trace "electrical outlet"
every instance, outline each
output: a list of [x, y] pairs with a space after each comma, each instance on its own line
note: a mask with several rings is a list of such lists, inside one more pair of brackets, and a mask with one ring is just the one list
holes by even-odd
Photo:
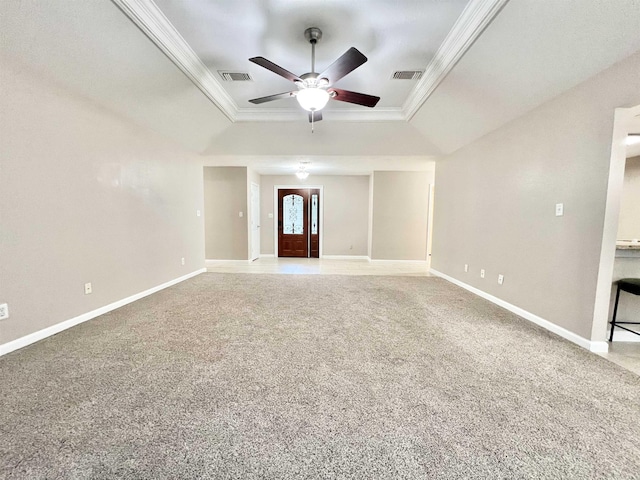
[[555, 206], [555, 215], [558, 216], [563, 216], [563, 209], [564, 211], [563, 203], [557, 203]]
[[92, 285], [89, 281], [89, 283], [85, 283], [84, 288], [85, 295], [88, 295], [92, 293]]
[[201, 216], [201, 210], [196, 210], [196, 216], [199, 217]]
[[269, 213], [268, 216], [269, 219], [272, 219], [273, 217], [273, 213]]
[[185, 263], [185, 259], [183, 256], [181, 259], [181, 265], [183, 265], [184, 267]]
[[465, 264], [464, 267], [464, 272], [468, 272], [469, 268], [468, 264]]
[[243, 216], [244, 215], [242, 211], [239, 212], [239, 217], [242, 218]]
[[498, 284], [501, 285], [503, 284], [504, 280], [504, 275], [500, 274], [498, 276]]
[[8, 304], [4, 303], [2, 304], [0, 304], [0, 320], [3, 320], [9, 318], [9, 311]]
[[482, 269], [480, 271], [480, 276], [481, 278], [485, 278], [485, 271], [486, 270]]

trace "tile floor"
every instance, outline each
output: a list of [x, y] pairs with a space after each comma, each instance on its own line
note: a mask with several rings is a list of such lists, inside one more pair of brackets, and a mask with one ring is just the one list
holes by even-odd
[[206, 267], [209, 272], [232, 273], [260, 273], [283, 274], [322, 274], [345, 275], [384, 275], [407, 276], [430, 276], [427, 263], [419, 261], [394, 261], [378, 260], [370, 261], [366, 259], [340, 259], [286, 258], [262, 257], [252, 262], [242, 261], [206, 260]]
[[[414, 276], [430, 276], [427, 262], [413, 261], [369, 261], [365, 259], [307, 259], [262, 257], [252, 262], [229, 260], [206, 260], [206, 266], [208, 272], [229, 273], [284, 274], [322, 274], [345, 275], [379, 275]], [[604, 358], [623, 367], [628, 370], [640, 375], [640, 342], [614, 342], [610, 345], [609, 352], [598, 354]]]
[[640, 376], [640, 342], [615, 342], [615, 341], [609, 344], [609, 352], [605, 353], [600, 353], [599, 355], [624, 368], [635, 373]]

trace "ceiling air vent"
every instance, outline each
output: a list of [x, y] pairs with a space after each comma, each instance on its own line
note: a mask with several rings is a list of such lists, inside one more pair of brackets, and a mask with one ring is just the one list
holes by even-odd
[[249, 74], [242, 72], [238, 72], [220, 71], [218, 72], [224, 81], [236, 82], [241, 81], [251, 81], [253, 80]]
[[397, 71], [393, 73], [392, 79], [397, 80], [417, 80], [421, 78], [424, 72], [420, 70], [407, 70], [405, 71]]

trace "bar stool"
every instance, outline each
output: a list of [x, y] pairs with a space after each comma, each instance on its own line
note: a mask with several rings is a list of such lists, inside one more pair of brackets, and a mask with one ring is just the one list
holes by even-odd
[[616, 296], [612, 321], [610, 322], [611, 328], [609, 342], [613, 340], [614, 329], [617, 327], [640, 336], [640, 332], [629, 329], [619, 325], [624, 324], [640, 325], [640, 322], [616, 322], [616, 318], [619, 298], [621, 290], [635, 295], [640, 295], [640, 278], [625, 278], [618, 281]]

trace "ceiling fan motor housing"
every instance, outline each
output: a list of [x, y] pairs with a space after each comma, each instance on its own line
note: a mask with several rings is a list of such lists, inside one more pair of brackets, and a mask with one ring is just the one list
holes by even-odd
[[304, 35], [307, 40], [308, 41], [313, 44], [317, 43], [322, 37], [322, 32], [319, 28], [315, 27], [310, 27], [305, 30]]

